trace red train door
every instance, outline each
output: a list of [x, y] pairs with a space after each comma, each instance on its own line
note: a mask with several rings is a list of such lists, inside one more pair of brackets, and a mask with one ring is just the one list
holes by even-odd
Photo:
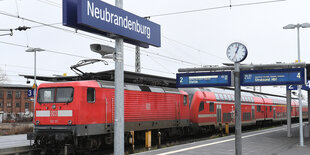
[[251, 110], [252, 108], [252, 120], [255, 120], [255, 106], [253, 104]]
[[180, 118], [180, 102], [181, 98], [180, 96], [178, 101], [177, 99], [176, 106], [176, 120], [179, 120]]
[[218, 104], [217, 107], [217, 123], [221, 123], [222, 121], [222, 105]]
[[265, 118], [266, 120], [268, 117], [267, 112], [268, 114], [268, 108], [267, 110], [268, 106], [265, 104], [265, 113], [264, 111], [265, 115], [264, 114]]

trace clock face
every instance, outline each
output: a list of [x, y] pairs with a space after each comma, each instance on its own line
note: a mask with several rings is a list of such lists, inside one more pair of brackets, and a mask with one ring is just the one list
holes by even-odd
[[247, 50], [246, 46], [240, 43], [236, 42], [231, 44], [230, 43], [229, 47], [228, 47], [226, 52], [228, 59], [234, 62], [242, 62], [247, 56]]

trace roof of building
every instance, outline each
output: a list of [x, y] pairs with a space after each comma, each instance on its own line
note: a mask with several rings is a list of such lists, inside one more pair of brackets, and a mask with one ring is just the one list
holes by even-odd
[[[158, 86], [172, 87], [175, 88], [176, 86], [176, 81], [174, 78], [170, 78], [153, 75], [146, 74], [134, 72], [126, 71], [124, 71], [124, 82], [127, 83], [143, 84], [147, 85]], [[83, 75], [71, 76], [47, 77], [49, 76], [36, 76], [36, 79], [39, 80], [53, 82], [73, 81], [90, 80], [100, 80], [113, 81], [115, 80], [114, 71], [115, 70], [107, 70], [109, 71], [105, 71], [93, 73], [84, 73]], [[19, 76], [24, 76], [24, 78], [31, 79], [33, 79], [33, 75], [21, 75]]]
[[31, 89], [32, 87], [33, 86], [27, 85], [13, 84], [0, 84], [0, 88], [22, 88]]

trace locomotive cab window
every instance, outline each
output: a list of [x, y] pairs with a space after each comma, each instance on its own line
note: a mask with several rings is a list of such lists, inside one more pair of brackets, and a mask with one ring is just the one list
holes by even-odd
[[199, 112], [204, 110], [204, 103], [205, 102], [201, 101], [199, 107]]
[[73, 98], [73, 93], [74, 89], [71, 87], [65, 87], [61, 88], [62, 87], [58, 88], [40, 88], [38, 92], [38, 97], [37, 99], [39, 103], [68, 103], [72, 102]]
[[68, 103], [72, 102], [73, 98], [73, 88], [57, 88], [56, 91], [56, 102], [59, 103], [61, 102]]
[[87, 88], [87, 100], [90, 104], [91, 103], [95, 102], [95, 88]]
[[38, 95], [38, 99], [37, 99], [39, 103], [50, 103], [54, 102], [55, 94], [55, 89], [53, 88], [42, 88], [40, 89], [39, 90]]

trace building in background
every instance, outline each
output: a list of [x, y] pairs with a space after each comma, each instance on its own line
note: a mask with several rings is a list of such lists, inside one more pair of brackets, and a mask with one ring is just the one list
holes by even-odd
[[5, 122], [17, 122], [30, 121], [32, 120], [33, 112], [33, 97], [28, 97], [28, 90], [33, 88], [30, 87], [32, 86], [23, 85], [5, 84], [0, 84], [0, 123]]

